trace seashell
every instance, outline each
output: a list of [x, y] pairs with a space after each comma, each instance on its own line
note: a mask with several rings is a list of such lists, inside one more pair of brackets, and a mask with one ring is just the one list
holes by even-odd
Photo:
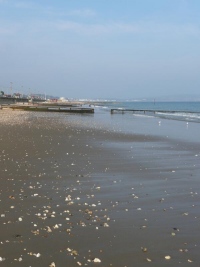
[[51, 229], [48, 225], [47, 228], [47, 232], [49, 232], [49, 233], [53, 231]]
[[71, 195], [68, 195], [65, 199], [65, 201], [71, 201]]

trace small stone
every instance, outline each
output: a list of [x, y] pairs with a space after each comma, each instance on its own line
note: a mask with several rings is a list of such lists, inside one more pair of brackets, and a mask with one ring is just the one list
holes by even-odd
[[102, 261], [98, 258], [94, 258], [93, 262], [98, 263], [100, 263]]
[[172, 257], [168, 255], [166, 256], [165, 257], [166, 260], [170, 260], [171, 258]]
[[75, 250], [74, 250], [70, 253], [74, 256], [77, 256], [78, 254], [79, 253]]
[[96, 187], [97, 190], [100, 190], [101, 187]]
[[142, 251], [145, 252], [147, 252], [147, 248], [146, 247], [142, 247]]

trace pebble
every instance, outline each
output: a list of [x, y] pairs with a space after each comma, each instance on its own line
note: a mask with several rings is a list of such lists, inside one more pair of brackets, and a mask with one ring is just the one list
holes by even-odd
[[141, 248], [143, 252], [147, 252], [147, 248], [145, 247], [143, 247]]
[[93, 262], [98, 263], [100, 263], [102, 261], [98, 258], [94, 258]]
[[[104, 200], [100, 198], [98, 199], [104, 189], [104, 185], [102, 188], [93, 183], [93, 186], [90, 187], [88, 192], [84, 196], [82, 193], [84, 190], [82, 186], [86, 181], [81, 179], [77, 181], [76, 187], [72, 186], [69, 184], [65, 187], [61, 188], [60, 184], [56, 182], [61, 180], [57, 180], [59, 179], [65, 178], [63, 174], [63, 177], [56, 173], [55, 179], [52, 183], [52, 188], [55, 192], [48, 192], [38, 191], [42, 186], [45, 187], [45, 181], [44, 184], [41, 178], [40, 183], [35, 181], [30, 182], [20, 177], [19, 182], [23, 180], [23, 188], [19, 189], [19, 193], [14, 190], [10, 191], [6, 196], [7, 199], [9, 194], [14, 194], [9, 196], [9, 200], [8, 201], [13, 203], [15, 199], [22, 201], [31, 196], [37, 198], [31, 198], [31, 201], [35, 201], [29, 209], [22, 213], [23, 209], [16, 204], [13, 206], [8, 205], [0, 216], [2, 218], [6, 217], [11, 218], [11, 216], [8, 216], [7, 212], [15, 212], [15, 210], [9, 210], [15, 208], [19, 215], [22, 216], [16, 219], [10, 223], [14, 223], [24, 221], [24, 222], [17, 225], [21, 226], [25, 222], [30, 222], [27, 218], [30, 214], [35, 218], [32, 221], [30, 227], [30, 232], [38, 236], [34, 237], [40, 239], [48, 238], [51, 240], [53, 237], [62, 232], [67, 236], [68, 245], [76, 243], [73, 240], [74, 236], [76, 236], [76, 227], [79, 227], [78, 231], [80, 230], [80, 226], [84, 226], [89, 228], [92, 236], [92, 231], [99, 230], [96, 234], [102, 231], [106, 233], [110, 229], [103, 229], [103, 227], [110, 227], [109, 224], [103, 221], [111, 221], [109, 215], [113, 215], [114, 219], [118, 219], [114, 212], [112, 213], [112, 205], [114, 203], [113, 207], [120, 206], [119, 212], [123, 210], [130, 211], [130, 217], [133, 209], [138, 211], [142, 210], [143, 206], [141, 206], [140, 200], [135, 194], [129, 195], [129, 199], [127, 198], [127, 202], [122, 203], [120, 198], [118, 202], [113, 200], [111, 206], [107, 205], [107, 209], [105, 208], [100, 209], [101, 201], [103, 207]], [[95, 252], [90, 251], [88, 255], [86, 254], [84, 255], [80, 250], [80, 257], [83, 261], [89, 258], [88, 262], [101, 263], [101, 260], [98, 258], [92, 258], [91, 254]], [[66, 253], [66, 248], [60, 247], [56, 248], [59, 252], [64, 252], [69, 255], [74, 256], [74, 260], [79, 255], [76, 246], [72, 249], [68, 248], [69, 253]], [[41, 257], [42, 253], [42, 262], [45, 257], [42, 249], [41, 253], [29, 253], [37, 258]], [[25, 242], [24, 234], [20, 232], [24, 237], [13, 240], [17, 245], [21, 242]], [[176, 239], [180, 237], [177, 232], [180, 229], [177, 228], [173, 228], [171, 235], [173, 236], [177, 235]], [[54, 166], [54, 159], [56, 159], [53, 154], [52, 159], [53, 162], [52, 167], [59, 168], [61, 165], [57, 160]], [[162, 202], [168, 200], [168, 198], [165, 199], [160, 196], [155, 200], [154, 204], [157, 205], [156, 201]], [[25, 261], [24, 255], [18, 255], [16, 261]], [[42, 170], [40, 174], [33, 174], [35, 178], [40, 177], [46, 175]], [[88, 264], [86, 263], [75, 260], [75, 264], [80, 266]], [[180, 252], [187, 252], [187, 249], [181, 249], [177, 252], [179, 253], [179, 257], [183, 255]], [[49, 263], [50, 263], [49, 267], [56, 267], [55, 262], [51, 262], [47, 262], [47, 267]], [[11, 243], [11, 240], [2, 240], [1, 244]], [[37, 201], [40, 199], [46, 201], [40, 206]], [[166, 258], [166, 260], [170, 260], [172, 256], [166, 255], [168, 256], [163, 257], [163, 262]], [[146, 247], [141, 247], [141, 253], [148, 251]], [[137, 220], [136, 220], [133, 227], [138, 227], [136, 226], [141, 225], [141, 221], [137, 224]], [[131, 206], [131, 204], [137, 202], [140, 209], [135, 206]], [[111, 238], [110, 242], [115, 250], [115, 244]], [[79, 212], [80, 218], [76, 221], [77, 212]], [[147, 228], [146, 231], [148, 231], [147, 225], [144, 225], [139, 228]], [[64, 210], [63, 206], [69, 208], [68, 212]], [[149, 258], [145, 257], [148, 262], [154, 261]], [[180, 213], [182, 215], [188, 215], [188, 212]], [[4, 261], [5, 258], [0, 257], [0, 262]], [[38, 261], [38, 266], [41, 264], [39, 259], [34, 259]], [[198, 193], [191, 192], [192, 196], [194, 196]], [[193, 262], [192, 260], [186, 258], [186, 261]], [[70, 205], [74, 205], [75, 209], [74, 207], [72, 211]], [[113, 182], [118, 184], [120, 182], [118, 180]], [[128, 203], [125, 210], [124, 203]], [[184, 254], [184, 255], [189, 257], [190, 253]], [[54, 258], [53, 253], [50, 259], [53, 260]], [[158, 211], [157, 206], [155, 207], [154, 211]], [[68, 217], [64, 216], [65, 212], [67, 212]], [[65, 164], [74, 165], [76, 164], [68, 162], [70, 163]], [[118, 237], [116, 232], [112, 235]], [[148, 216], [152, 209], [145, 215]], [[64, 223], [63, 224], [63, 230], [62, 228], [60, 222]], [[168, 208], [163, 210], [169, 211], [169, 205]], [[57, 194], [55, 199], [53, 193]], [[6, 262], [9, 260], [6, 255]], [[43, 162], [43, 157], [39, 158]], [[88, 178], [93, 176], [88, 174]], [[33, 191], [37, 191], [39, 193], [33, 193]], [[78, 193], [80, 193], [80, 197], [77, 197]], [[51, 211], [54, 206], [55, 211]], [[98, 238], [103, 238], [100, 234]], [[27, 179], [30, 174], [27, 173]], [[84, 177], [80, 175], [76, 175], [79, 177]], [[86, 206], [90, 208], [85, 210]], [[151, 217], [148, 217], [149, 222], [150, 221]], [[60, 228], [62, 230], [53, 230]], [[115, 264], [110, 263], [110, 267], [111, 266]], [[135, 186], [135, 190], [137, 190], [137, 186]], [[61, 263], [57, 262], [57, 266]], [[48, 181], [48, 186], [51, 185]], [[99, 226], [104, 226], [99, 229]], [[32, 227], [37, 227], [37, 230]], [[107, 255], [105, 251], [105, 258]], [[31, 214], [32, 209], [34, 212]], [[54, 234], [48, 234], [46, 233], [53, 233]], [[43, 139], [46, 137], [43, 135]], [[62, 189], [64, 193], [62, 195]], [[95, 191], [95, 195], [91, 195], [94, 193]], [[85, 203], [86, 200], [89, 203]], [[111, 201], [107, 203], [107, 204], [111, 203]], [[55, 205], [59, 203], [61, 205]], [[139, 212], [137, 216], [140, 216]], [[47, 220], [45, 221], [39, 221], [41, 220]], [[18, 166], [16, 169], [21, 167]], [[99, 185], [101, 183], [98, 181]], [[73, 218], [69, 216], [74, 216]], [[51, 226], [46, 226], [48, 224]], [[37, 231], [32, 231], [34, 229]], [[115, 220], [112, 220], [113, 223]], [[145, 254], [148, 256], [148, 253]], [[70, 162], [74, 162], [74, 160]], [[21, 164], [20, 162], [17, 164]], [[192, 188], [189, 190], [193, 190]], [[71, 214], [73, 211], [73, 215]], [[115, 227], [113, 230], [115, 231]], [[175, 259], [175, 255], [173, 258]], [[180, 261], [182, 260], [180, 257]], [[73, 203], [72, 198], [74, 201]]]

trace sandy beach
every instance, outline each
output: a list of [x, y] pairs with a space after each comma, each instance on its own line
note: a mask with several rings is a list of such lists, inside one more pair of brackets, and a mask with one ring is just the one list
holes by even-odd
[[[0, 116], [0, 266], [32, 267], [41, 266], [61, 267], [68, 266], [136, 267], [185, 266], [199, 266], [200, 260], [199, 250], [200, 246], [200, 217], [199, 196], [200, 192], [199, 175], [200, 143], [175, 139], [171, 139], [162, 134], [158, 136], [150, 134], [148, 130], [143, 134], [126, 133], [101, 127], [97, 128], [81, 123], [83, 115], [74, 115], [70, 117], [65, 115], [2, 110]], [[90, 116], [86, 119], [90, 123]]]

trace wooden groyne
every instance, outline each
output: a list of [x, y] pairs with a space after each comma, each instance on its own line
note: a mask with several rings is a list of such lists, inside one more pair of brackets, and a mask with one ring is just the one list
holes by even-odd
[[123, 113], [127, 112], [138, 113], [155, 113], [153, 114], [158, 113], [200, 113], [198, 112], [189, 111], [177, 110], [156, 110], [140, 109], [111, 109], [111, 114], [114, 114], [115, 112], [119, 112], [123, 114]]
[[19, 105], [5, 105], [1, 107], [4, 108], [8, 108], [14, 110], [32, 111], [35, 112], [54, 112], [71, 113], [94, 113], [94, 109], [92, 108], [74, 107], [69, 107], [61, 106], [63, 107], [57, 106], [47, 106], [33, 105], [29, 106]]

